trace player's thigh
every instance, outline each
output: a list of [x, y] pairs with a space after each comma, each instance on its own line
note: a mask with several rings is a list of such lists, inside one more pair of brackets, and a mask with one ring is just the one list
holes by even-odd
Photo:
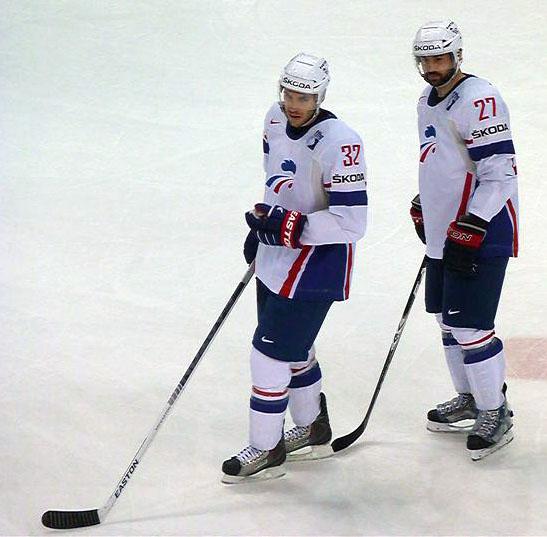
[[258, 325], [255, 331], [253, 339], [253, 346], [265, 355], [278, 360], [293, 362], [305, 362], [308, 358], [308, 352], [313, 344], [333, 301], [305, 301], [290, 299], [272, 293], [267, 296], [260, 313]]
[[494, 323], [501, 294], [508, 258], [504, 257], [486, 258], [478, 261], [477, 274], [470, 276], [449, 270], [444, 270], [443, 301], [442, 309], [443, 317], [443, 323], [452, 327], [474, 328], [484, 330], [494, 329]]

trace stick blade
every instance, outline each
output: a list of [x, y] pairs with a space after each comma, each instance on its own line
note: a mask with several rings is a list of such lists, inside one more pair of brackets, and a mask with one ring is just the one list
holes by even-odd
[[347, 434], [332, 441], [331, 446], [334, 453], [338, 452], [348, 447], [352, 444], [361, 436], [364, 431], [364, 424], [362, 423], [359, 427], [350, 433]]
[[46, 511], [42, 516], [42, 524], [46, 527], [54, 529], [70, 529], [95, 525], [100, 524], [99, 514], [97, 509], [81, 511]]

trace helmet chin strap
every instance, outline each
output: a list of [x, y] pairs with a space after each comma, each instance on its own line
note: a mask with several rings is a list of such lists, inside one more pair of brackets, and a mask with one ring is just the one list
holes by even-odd
[[308, 126], [310, 124], [315, 120], [319, 113], [320, 107], [318, 104], [314, 113], [310, 118], [310, 119], [303, 124], [302, 127]]

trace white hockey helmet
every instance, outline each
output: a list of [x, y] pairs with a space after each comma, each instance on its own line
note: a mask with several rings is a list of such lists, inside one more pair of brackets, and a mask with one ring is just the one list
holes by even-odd
[[414, 56], [418, 57], [439, 55], [447, 53], [452, 53], [456, 58], [458, 51], [462, 49], [462, 39], [461, 34], [457, 26], [453, 21], [444, 20], [442, 21], [434, 21], [424, 24], [418, 31], [413, 42], [413, 52]]
[[429, 22], [420, 27], [413, 41], [413, 52], [418, 70], [424, 78], [424, 74], [421, 65], [420, 59], [429, 56], [435, 56], [450, 53], [453, 57], [454, 66], [449, 79], [443, 82], [444, 85], [451, 80], [459, 69], [462, 59], [461, 51], [463, 46], [461, 34], [457, 26], [453, 21], [447, 20]]
[[289, 61], [289, 62], [284, 68], [279, 79], [279, 90], [280, 100], [283, 89], [309, 94], [317, 95], [317, 112], [321, 103], [323, 102], [330, 79], [327, 61], [323, 58], [318, 57], [305, 53], [299, 53]]

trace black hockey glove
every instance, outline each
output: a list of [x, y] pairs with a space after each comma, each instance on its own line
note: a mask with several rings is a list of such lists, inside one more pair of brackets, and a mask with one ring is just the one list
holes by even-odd
[[487, 231], [488, 222], [472, 214], [467, 213], [454, 221], [449, 225], [443, 253], [443, 259], [445, 266], [448, 270], [456, 271], [468, 275], [473, 275], [477, 273], [477, 255]]
[[275, 246], [285, 246], [291, 248], [302, 248], [299, 240], [307, 217], [298, 211], [289, 211], [280, 206], [276, 205], [272, 207], [264, 203], [256, 204], [253, 211], [249, 211], [244, 215], [247, 223], [258, 240], [266, 245]]
[[246, 262], [250, 265], [254, 260], [256, 256], [259, 242], [255, 232], [251, 230], [248, 234], [245, 240], [243, 248], [243, 252]]
[[421, 203], [419, 194], [412, 199], [411, 203], [410, 214], [415, 227], [416, 232], [423, 244], [426, 244], [425, 230], [424, 225]]

